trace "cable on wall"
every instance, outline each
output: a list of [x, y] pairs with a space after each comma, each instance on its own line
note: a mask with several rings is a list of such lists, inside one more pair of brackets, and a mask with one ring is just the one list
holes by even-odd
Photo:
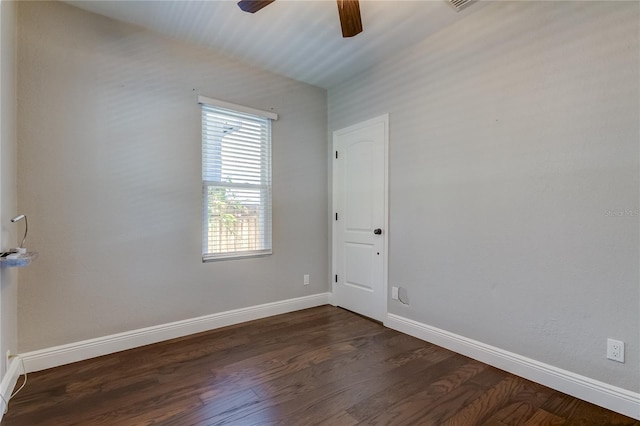
[[23, 358], [18, 355], [14, 355], [10, 357], [12, 358], [14, 357], [19, 359], [21, 363], [23, 373], [20, 375], [24, 375], [24, 380], [21, 386], [15, 391], [10, 395], [8, 399], [5, 398], [0, 391], [0, 399], [4, 402], [4, 407], [3, 412], [6, 414], [8, 410], [9, 401], [19, 393], [25, 386], [27, 382], [27, 374]]

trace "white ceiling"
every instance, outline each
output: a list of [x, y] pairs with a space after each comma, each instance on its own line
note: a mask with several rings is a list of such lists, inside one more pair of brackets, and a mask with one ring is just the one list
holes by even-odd
[[170, 37], [193, 43], [221, 52], [258, 67], [314, 85], [329, 88], [454, 22], [483, 6], [476, 2], [459, 13], [443, 0], [386, 1], [374, 0], [360, 0], [360, 6], [364, 31], [353, 38], [342, 38], [336, 0], [278, 0], [255, 14], [242, 12], [236, 4], [236, 0], [178, 1], [101, 1], [69, 0], [68, 3], [83, 9], [146, 28]]

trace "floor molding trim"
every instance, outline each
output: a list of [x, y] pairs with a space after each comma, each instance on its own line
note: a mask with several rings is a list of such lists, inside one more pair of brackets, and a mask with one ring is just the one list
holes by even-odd
[[622, 414], [640, 420], [640, 394], [602, 382], [565, 370], [492, 346], [431, 326], [393, 314], [388, 314], [384, 325], [390, 328], [448, 349], [543, 385]]
[[330, 303], [330, 292], [312, 295], [217, 313], [185, 320], [125, 332], [20, 354], [24, 361], [26, 372], [38, 371], [92, 358], [163, 341], [267, 317], [296, 311]]
[[16, 357], [12, 357], [8, 367], [0, 383], [0, 392], [2, 396], [0, 400], [0, 422], [2, 419], [6, 408], [5, 405], [5, 401], [8, 402], [11, 395], [21, 374], [23, 374], [21, 361]]

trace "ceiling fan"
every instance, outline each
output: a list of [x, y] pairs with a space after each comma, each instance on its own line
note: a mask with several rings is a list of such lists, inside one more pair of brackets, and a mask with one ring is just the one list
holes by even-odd
[[[337, 4], [339, 13], [343, 37], [352, 37], [362, 32], [362, 25], [359, 4], [359, 0], [337, 0]], [[255, 13], [271, 3], [276, 0], [240, 0], [237, 4], [244, 12]]]

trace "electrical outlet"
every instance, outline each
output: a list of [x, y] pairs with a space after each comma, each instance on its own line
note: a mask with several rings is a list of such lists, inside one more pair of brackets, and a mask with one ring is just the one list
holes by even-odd
[[304, 285], [309, 285], [310, 283], [310, 276], [307, 274], [305, 274], [303, 278], [304, 282], [303, 280]]
[[392, 299], [394, 300], [398, 300], [398, 287], [392, 287]]
[[405, 305], [409, 305], [408, 289], [407, 291], [407, 289], [403, 287], [399, 287], [398, 290], [398, 299], [401, 303]]
[[619, 362], [624, 363], [624, 342], [612, 339], [607, 339], [607, 358], [611, 360]]

